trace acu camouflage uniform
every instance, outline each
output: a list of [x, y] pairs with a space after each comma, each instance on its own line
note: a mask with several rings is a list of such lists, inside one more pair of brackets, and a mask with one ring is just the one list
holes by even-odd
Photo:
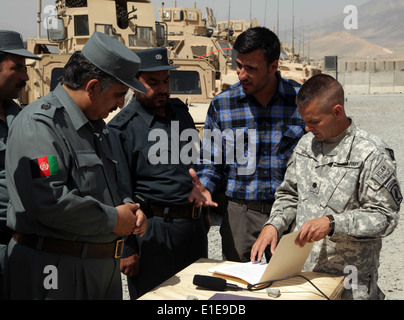
[[332, 236], [328, 236], [314, 244], [312, 251], [304, 267], [307, 271], [321, 272], [343, 275], [345, 266], [355, 266], [358, 272], [358, 290], [344, 290], [342, 298], [365, 299], [376, 299], [385, 297], [377, 286], [379, 256], [382, 245], [382, 238], [392, 233], [398, 222], [400, 205], [402, 198], [396, 175], [396, 165], [393, 152], [386, 144], [379, 139], [358, 128], [352, 123], [339, 144], [328, 154], [323, 153], [323, 142], [317, 141], [310, 132], [299, 141], [289, 162], [284, 182], [277, 190], [276, 199], [268, 223], [277, 227], [279, 236], [286, 232], [300, 230], [303, 224], [312, 219], [332, 214], [335, 220], [335, 230]]

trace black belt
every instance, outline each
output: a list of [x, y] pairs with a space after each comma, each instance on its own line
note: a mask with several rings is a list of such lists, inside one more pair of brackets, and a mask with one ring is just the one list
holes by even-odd
[[0, 224], [0, 244], [7, 245], [11, 239], [13, 234], [13, 231], [4, 225], [5, 226], [1, 226]]
[[178, 218], [189, 218], [196, 219], [200, 218], [201, 214], [201, 207], [195, 208], [197, 207], [192, 206], [180, 207], [181, 206], [171, 207], [166, 206], [153, 204], [149, 203], [149, 205], [148, 205], [152, 212], [154, 216], [157, 216], [165, 218], [165, 220], [169, 219]]
[[36, 236], [37, 235], [30, 235], [18, 233], [14, 233], [13, 237], [16, 242], [24, 246], [37, 250], [51, 253], [86, 258], [120, 258], [123, 250], [123, 239], [119, 239], [113, 242], [104, 244], [97, 244], [64, 240], [60, 239]]
[[261, 201], [251, 201], [236, 199], [232, 198], [228, 198], [229, 201], [241, 205], [246, 205], [249, 210], [251, 210], [266, 214], [270, 214], [272, 208], [273, 202], [271, 201], [265, 201], [267, 202]]

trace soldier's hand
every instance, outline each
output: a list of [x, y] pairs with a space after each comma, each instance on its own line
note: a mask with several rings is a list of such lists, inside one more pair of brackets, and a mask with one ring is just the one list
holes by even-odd
[[271, 253], [273, 254], [276, 248], [277, 244], [278, 236], [278, 232], [276, 228], [272, 225], [266, 225], [261, 232], [258, 238], [254, 244], [252, 248], [250, 256], [251, 262], [255, 262], [255, 260], [260, 261], [261, 261], [262, 257], [263, 254], [268, 245], [271, 245]]
[[120, 263], [120, 270], [123, 274], [128, 276], [131, 277], [135, 276], [139, 273], [140, 269], [140, 258], [138, 254], [134, 254], [130, 256], [125, 258], [121, 258]]
[[302, 247], [308, 242], [318, 241], [326, 237], [331, 231], [329, 224], [329, 218], [325, 216], [307, 221], [302, 227], [300, 231], [295, 240], [296, 245]]
[[131, 234], [135, 228], [136, 227], [137, 217], [134, 213], [140, 208], [140, 204], [126, 203], [124, 204], [116, 207], [118, 211], [118, 216], [116, 224], [113, 230], [113, 232], [120, 236]]
[[145, 234], [147, 227], [147, 218], [143, 211], [141, 209], [137, 209], [135, 213], [136, 217], [137, 217], [136, 226], [133, 230], [132, 234], [137, 234], [141, 237]]
[[212, 201], [212, 197], [210, 192], [203, 185], [199, 180], [199, 179], [194, 169], [190, 168], [192, 169], [189, 169], [189, 174], [191, 175], [193, 182], [193, 188], [190, 195], [188, 198], [188, 202], [193, 202], [195, 207], [206, 206], [211, 206], [218, 207], [218, 204], [216, 202]]

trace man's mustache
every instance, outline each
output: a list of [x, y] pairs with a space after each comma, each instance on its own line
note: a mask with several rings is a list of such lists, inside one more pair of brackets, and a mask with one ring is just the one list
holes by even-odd
[[22, 88], [26, 86], [26, 82], [25, 81], [21, 81], [21, 82], [17, 84], [17, 88]]
[[162, 97], [169, 98], [169, 95], [167, 94], [159, 94], [154, 97], [158, 98]]

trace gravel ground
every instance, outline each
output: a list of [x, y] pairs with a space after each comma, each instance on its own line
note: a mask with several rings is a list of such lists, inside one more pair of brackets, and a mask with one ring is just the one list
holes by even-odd
[[[404, 148], [403, 144], [404, 126], [403, 122], [404, 118], [404, 94], [393, 94], [389, 95], [351, 95], [347, 96], [346, 109], [347, 114], [354, 119], [356, 125], [382, 138], [395, 152], [398, 168], [398, 177], [404, 194]], [[399, 225], [394, 232], [383, 240], [383, 246], [381, 254], [379, 272], [379, 286], [385, 294], [387, 300], [404, 300], [404, 271], [401, 269], [404, 265], [404, 255], [401, 248], [404, 248], [404, 231], [403, 222], [400, 221]], [[208, 234], [209, 246], [208, 257], [212, 259], [221, 260], [221, 238], [219, 232], [219, 228], [222, 218], [218, 215], [212, 215], [212, 226]], [[123, 281], [124, 295], [124, 299], [129, 299], [125, 277], [122, 277]], [[404, 209], [399, 212], [403, 213]]]
[[[346, 108], [347, 114], [352, 116], [358, 126], [368, 131], [377, 135], [381, 138], [394, 150], [397, 163], [398, 178], [400, 183], [402, 193], [404, 193], [404, 147], [403, 143], [404, 127], [404, 94], [392, 94], [390, 95], [356, 95], [348, 96]], [[381, 252], [379, 272], [379, 286], [386, 296], [386, 300], [404, 300], [404, 272], [402, 268], [404, 265], [404, 256], [402, 250], [404, 247], [404, 230], [403, 221], [401, 220], [396, 229], [391, 235], [383, 239], [383, 247]], [[404, 204], [402, 204], [400, 213], [402, 219], [404, 210]]]

